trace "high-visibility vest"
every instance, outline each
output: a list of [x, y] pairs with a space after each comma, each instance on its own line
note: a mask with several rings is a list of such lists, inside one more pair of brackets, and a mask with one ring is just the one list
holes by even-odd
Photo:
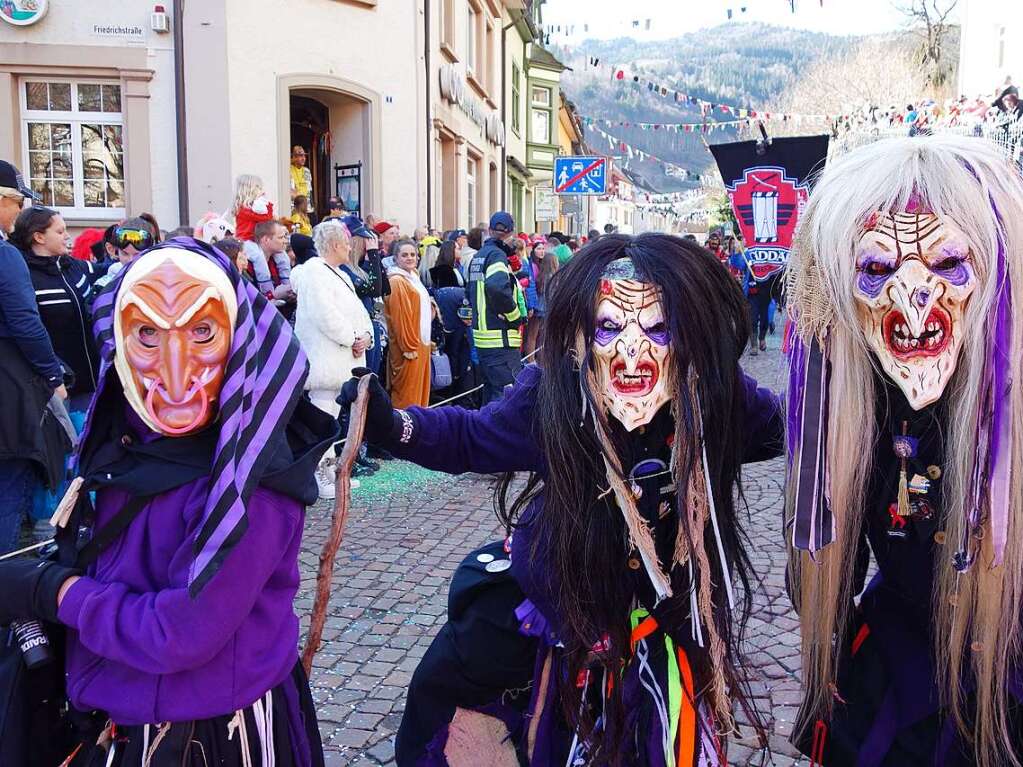
[[[476, 347], [482, 349], [519, 348], [522, 342], [520, 324], [523, 318], [515, 292], [517, 284], [503, 252], [498, 248], [489, 244], [473, 257], [468, 270], [468, 297], [473, 310], [473, 340]], [[507, 289], [514, 307], [511, 311], [501, 314], [488, 305], [486, 281], [502, 274], [507, 281]]]

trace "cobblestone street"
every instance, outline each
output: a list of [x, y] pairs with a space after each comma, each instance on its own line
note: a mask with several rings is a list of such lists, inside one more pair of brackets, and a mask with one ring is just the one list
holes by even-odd
[[[478, 476], [449, 477], [392, 461], [354, 492], [354, 506], [335, 571], [334, 590], [323, 643], [311, 680], [329, 765], [393, 765], [393, 739], [402, 715], [406, 687], [416, 666], [444, 619], [449, 578], [467, 552], [502, 535], [493, 511], [491, 479]], [[748, 526], [751, 559], [764, 587], [754, 596], [754, 612], [747, 630], [747, 654], [754, 671], [753, 685], [758, 707], [771, 728], [771, 758], [766, 760], [741, 740], [730, 748], [730, 765], [798, 765], [788, 739], [799, 701], [798, 675], [799, 659], [797, 622], [784, 591], [784, 547], [781, 531], [782, 464], [778, 460], [749, 467], [744, 473], [744, 492], [751, 516]], [[296, 606], [300, 614], [309, 615], [318, 556], [329, 525], [329, 508], [323, 502], [309, 512], [302, 555], [303, 587]], [[778, 336], [773, 336], [768, 353], [744, 359], [746, 369], [764, 385], [777, 389], [783, 373]]]

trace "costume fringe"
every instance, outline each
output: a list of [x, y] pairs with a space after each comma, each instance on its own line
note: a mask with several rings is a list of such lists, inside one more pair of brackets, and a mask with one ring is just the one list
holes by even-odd
[[[673, 596], [669, 578], [665, 575], [658, 558], [652, 532], [649, 526], [640, 514], [634, 493], [624, 481], [622, 467], [603, 425], [603, 413], [594, 413], [594, 424], [595, 431], [602, 448], [602, 454], [608, 479], [626, 523], [630, 536], [630, 542], [639, 552], [649, 578], [656, 592], [658, 601]], [[594, 372], [590, 369], [587, 373], [587, 384], [591, 392], [597, 390], [597, 384]]]

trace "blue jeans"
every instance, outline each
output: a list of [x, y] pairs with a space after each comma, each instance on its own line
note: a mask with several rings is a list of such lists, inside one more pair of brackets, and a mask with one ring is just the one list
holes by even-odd
[[0, 555], [16, 549], [19, 541], [21, 524], [32, 507], [33, 492], [40, 482], [31, 461], [19, 459], [0, 461]]

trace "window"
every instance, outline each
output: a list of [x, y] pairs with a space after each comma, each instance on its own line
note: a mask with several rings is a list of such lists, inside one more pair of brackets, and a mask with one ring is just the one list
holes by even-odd
[[472, 228], [477, 218], [478, 170], [479, 160], [470, 156], [467, 161], [467, 209], [466, 209], [468, 228]]
[[489, 210], [484, 213], [488, 215], [501, 209], [501, 204], [499, 198], [499, 191], [500, 187], [498, 166], [491, 162], [489, 170], [489, 192], [490, 198]]
[[466, 61], [467, 69], [471, 72], [477, 72], [477, 23], [479, 16], [478, 12], [472, 7], [468, 5], [466, 39]]
[[484, 33], [483, 38], [484, 44], [482, 53], [484, 62], [483, 83], [487, 92], [492, 94], [496, 91], [494, 80], [494, 50], [493, 41], [494, 37], [492, 27], [490, 23], [486, 21], [484, 16]]
[[441, 21], [442, 45], [446, 46], [454, 58], [455, 19], [454, 0], [442, 0], [441, 9]]
[[21, 90], [22, 131], [28, 180], [34, 191], [41, 195], [43, 203], [74, 216], [116, 218], [124, 215], [125, 202], [122, 105], [120, 84], [107, 82], [25, 81]]
[[1000, 26], [998, 34], [998, 53], [997, 57], [998, 61], [997, 67], [1001, 68], [1005, 66], [1005, 54], [1006, 32], [1005, 26]]
[[521, 91], [520, 79], [521, 75], [519, 67], [517, 63], [513, 62], [512, 67], [511, 100], [511, 126], [513, 131], [516, 135], [520, 135], [521, 125], [520, 111]]
[[[511, 212], [513, 219], [517, 222], [523, 222], [522, 214], [523, 210], [523, 183], [516, 178], [510, 178], [509, 180], [511, 195]], [[520, 227], [525, 224], [520, 223]]]
[[549, 88], [539, 87], [533, 87], [531, 97], [533, 106], [551, 107], [551, 91]]
[[550, 112], [546, 110], [533, 108], [532, 113], [532, 141], [535, 143], [550, 144]]

